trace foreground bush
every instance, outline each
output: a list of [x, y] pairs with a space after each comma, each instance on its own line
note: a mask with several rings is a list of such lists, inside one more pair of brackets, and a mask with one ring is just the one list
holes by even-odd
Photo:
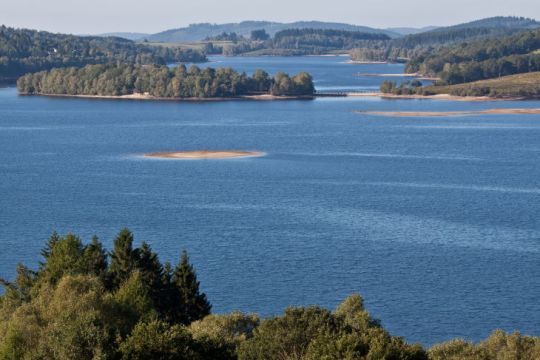
[[475, 344], [460, 339], [433, 346], [429, 351], [391, 335], [366, 311], [360, 295], [352, 295], [332, 311], [317, 306], [289, 308], [282, 315], [260, 320], [257, 315], [236, 312], [222, 315], [210, 314], [211, 305], [200, 290], [195, 271], [184, 251], [176, 267], [161, 263], [148, 244], [144, 243], [138, 248], [133, 248], [133, 235], [127, 230], [122, 230], [115, 240], [113, 250], [109, 256], [96, 237], [86, 246], [78, 237], [52, 235], [42, 253], [44, 260], [36, 272], [21, 265], [17, 268], [17, 276], [14, 282], [0, 281], [5, 290], [0, 299], [0, 359], [137, 359], [242, 360], [277, 359], [288, 360], [343, 359], [374, 360], [378, 359], [421, 360], [427, 359], [442, 360], [534, 360], [540, 359], [540, 338], [496, 331], [485, 341]]

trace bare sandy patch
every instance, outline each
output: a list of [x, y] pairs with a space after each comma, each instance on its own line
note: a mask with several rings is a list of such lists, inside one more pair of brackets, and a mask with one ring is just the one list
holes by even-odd
[[385, 99], [408, 99], [431, 100], [461, 101], [478, 102], [507, 101], [524, 100], [524, 98], [518, 97], [514, 97], [496, 98], [484, 96], [456, 96], [447, 94], [427, 95], [402, 95], [390, 94], [378, 92], [357, 93], [352, 92], [345, 95], [352, 97], [379, 97]]
[[262, 152], [246, 151], [233, 151], [229, 150], [225, 151], [209, 151], [206, 150], [202, 151], [189, 151], [167, 152], [162, 152], [145, 154], [144, 157], [152, 158], [171, 159], [183, 159], [187, 160], [206, 159], [227, 159], [234, 158], [257, 157], [263, 156], [266, 154]]
[[434, 77], [425, 76], [419, 73], [379, 73], [358, 73], [354, 75], [360, 77], [397, 77], [414, 78], [418, 80], [432, 81], [436, 81], [441, 79], [440, 78]]
[[524, 114], [540, 114], [540, 108], [535, 108], [527, 109], [523, 108], [519, 109], [508, 109], [501, 108], [497, 109], [493, 109], [478, 111], [459, 111], [437, 112], [397, 112], [375, 111], [357, 111], [360, 113], [370, 115], [374, 115], [392, 117], [438, 117], [459, 116], [482, 115], [501, 115]]

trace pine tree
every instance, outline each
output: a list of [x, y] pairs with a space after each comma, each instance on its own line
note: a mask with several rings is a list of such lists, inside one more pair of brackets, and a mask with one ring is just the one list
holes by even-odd
[[137, 261], [138, 257], [137, 251], [133, 249], [133, 234], [127, 229], [123, 229], [117, 236], [114, 242], [114, 248], [111, 254], [111, 263], [109, 271], [111, 285], [116, 288], [130, 277], [132, 272], [137, 268]]
[[96, 236], [94, 236], [89, 244], [85, 247], [83, 256], [86, 269], [86, 274], [94, 275], [100, 277], [104, 276], [107, 269], [107, 255], [105, 250], [102, 244]]
[[189, 258], [187, 252], [184, 250], [182, 254], [180, 263], [177, 266], [173, 275], [173, 281], [178, 292], [178, 302], [176, 305], [177, 310], [176, 315], [176, 321], [180, 322], [184, 324], [189, 324], [194, 321], [199, 320], [210, 314], [211, 309], [211, 305], [208, 301], [205, 294], [199, 291], [199, 285], [194, 268], [189, 262]]
[[159, 260], [157, 255], [146, 242], [143, 242], [140, 249], [138, 249], [138, 260], [137, 265], [139, 272], [140, 270], [142, 280], [149, 289], [149, 294], [155, 306], [159, 309], [159, 305], [163, 284], [163, 267]]
[[44, 248], [41, 250], [41, 254], [45, 261], [46, 262], [40, 262], [40, 266], [41, 270], [44, 267], [47, 260], [50, 256], [53, 248], [60, 240], [61, 239], [59, 235], [56, 231], [54, 231], [49, 238]]

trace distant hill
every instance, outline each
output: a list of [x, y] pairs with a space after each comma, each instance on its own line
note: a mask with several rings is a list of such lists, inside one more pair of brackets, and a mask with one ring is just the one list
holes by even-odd
[[264, 21], [245, 21], [240, 23], [216, 24], [203, 23], [197, 24], [193, 24], [187, 27], [168, 30], [148, 36], [147, 39], [154, 42], [173, 42], [196, 41], [222, 34], [224, 32], [229, 33], [234, 32], [240, 35], [249, 36], [252, 30], [256, 30], [263, 29], [272, 36], [277, 32], [288, 29], [323, 29], [342, 30], [369, 33], [383, 33], [393, 38], [400, 37], [399, 33], [393, 31], [377, 29], [369, 27], [340, 23], [336, 23], [316, 21], [302, 21], [290, 23], [284, 23]]
[[112, 32], [110, 33], [106, 33], [97, 35], [97, 36], [106, 37], [117, 37], [135, 41], [141, 40], [151, 35], [152, 34], [133, 32]]
[[394, 27], [385, 29], [385, 30], [405, 36], [406, 35], [412, 35], [435, 30], [439, 28], [440, 27], [434, 26], [428, 26], [426, 27], [421, 28], [407, 27]]
[[490, 37], [494, 36], [509, 35], [516, 32], [533, 29], [540, 28], [540, 22], [535, 20], [521, 17], [492, 17], [452, 26], [437, 28], [433, 30], [410, 35], [395, 40], [393, 45], [408, 48], [412, 48], [418, 46], [422, 46], [439, 44], [456, 43]]
[[445, 29], [475, 28], [484, 28], [499, 27], [517, 29], [534, 29], [540, 27], [540, 23], [534, 19], [522, 17], [505, 16], [500, 16], [496, 17], [492, 17], [469, 22], [451, 26], [445, 27]]

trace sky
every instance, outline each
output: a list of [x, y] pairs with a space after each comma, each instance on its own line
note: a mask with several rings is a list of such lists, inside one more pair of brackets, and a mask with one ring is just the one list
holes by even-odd
[[238, 22], [244, 20], [266, 20], [284, 22], [303, 20], [315, 20], [341, 22], [380, 28], [397, 27], [445, 26], [487, 17], [502, 15], [524, 16], [540, 19], [540, 0], [351, 0], [168, 0], [152, 0], [148, 1], [132, 0], [0, 0], [0, 23], [8, 26], [77, 34], [96, 34], [108, 32], [133, 32], [154, 33], [173, 28], [183, 27], [193, 23], [207, 22], [212, 23]]

